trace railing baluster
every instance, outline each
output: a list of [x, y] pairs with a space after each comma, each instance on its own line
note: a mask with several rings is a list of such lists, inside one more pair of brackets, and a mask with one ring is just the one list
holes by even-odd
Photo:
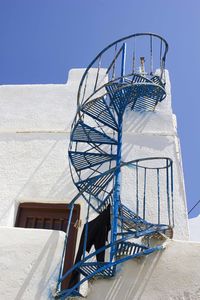
[[83, 90], [82, 103], [84, 100], [87, 86], [88, 74], [90, 73], [87, 73], [85, 79], [84, 92]]
[[115, 67], [116, 67], [115, 63], [116, 64], [117, 59], [122, 51], [123, 51], [124, 45], [124, 43], [120, 48], [116, 54], [114, 58], [110, 64], [107, 69], [106, 74], [108, 74], [115, 64]]
[[158, 207], [158, 224], [160, 224], [160, 177], [159, 170], [157, 167], [157, 193]]
[[145, 167], [144, 170], [144, 184], [143, 199], [143, 218], [145, 221], [146, 207], [146, 175], [147, 171]]
[[174, 198], [173, 183], [173, 163], [171, 160], [171, 175], [170, 173], [171, 177], [171, 195], [172, 209], [172, 226], [174, 226]]
[[121, 80], [119, 81], [123, 82], [124, 80], [124, 78], [123, 78], [125, 74], [125, 70], [126, 58], [126, 43], [123, 43], [122, 54], [121, 70]]
[[134, 38], [133, 41], [133, 51], [132, 66], [132, 72], [134, 75], [135, 71], [135, 56], [136, 52], [135, 41], [136, 38]]
[[154, 74], [153, 73], [153, 38], [151, 34], [150, 36], [150, 75]]
[[83, 259], [85, 259], [86, 253], [87, 244], [88, 232], [88, 228], [89, 212], [90, 208], [91, 194], [89, 196], [88, 208], [87, 213], [85, 226], [84, 239], [83, 254]]
[[[113, 81], [115, 78], [115, 69], [116, 63], [116, 59], [115, 59], [113, 64], [112, 73], [112, 77], [111, 77]], [[118, 45], [116, 42], [115, 49], [115, 58], [117, 54], [117, 45]]]
[[139, 215], [139, 204], [138, 189], [138, 161], [136, 164], [136, 214]]
[[169, 170], [168, 163], [168, 159], [166, 159], [166, 180], [167, 196], [167, 204], [168, 208], [167, 206], [168, 211], [168, 215], [169, 225], [171, 225], [171, 221], [170, 210], [170, 202], [169, 187]]
[[162, 63], [163, 65], [162, 60], [162, 40], [160, 40], [160, 68], [162, 71]]
[[164, 72], [163, 68], [164, 66], [163, 65], [162, 50], [162, 46], [163, 44], [161, 39], [160, 42], [160, 76], [162, 80], [163, 74], [163, 70]]
[[101, 56], [99, 57], [98, 66], [97, 73], [94, 87], [94, 92], [95, 92], [97, 87], [99, 76], [99, 74], [101, 66]]

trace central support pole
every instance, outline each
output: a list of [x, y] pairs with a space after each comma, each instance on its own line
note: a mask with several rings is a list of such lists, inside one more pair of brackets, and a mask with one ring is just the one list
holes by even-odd
[[[121, 164], [122, 142], [122, 131], [123, 115], [125, 107], [124, 108], [124, 103], [120, 103], [120, 105], [118, 117], [118, 141], [117, 150], [116, 169], [114, 187], [113, 199], [112, 224], [111, 237], [111, 241], [113, 244], [111, 247], [110, 257], [110, 261], [112, 261], [115, 257], [116, 253], [116, 249], [117, 231], [118, 219], [120, 203], [120, 196], [121, 174]], [[120, 82], [123, 83], [124, 81], [125, 70], [126, 56], [126, 43], [123, 43], [122, 53], [121, 70], [121, 77]]]
[[119, 130], [118, 131], [118, 143], [117, 150], [116, 169], [115, 180], [114, 185], [113, 204], [113, 208], [112, 225], [111, 238], [111, 242], [115, 244], [111, 247], [110, 259], [112, 261], [115, 256], [116, 252], [116, 245], [115, 241], [117, 240], [117, 228], [119, 211], [120, 201], [120, 196], [121, 176], [121, 164], [122, 144], [122, 126], [123, 116], [123, 112], [120, 112], [118, 118], [118, 126]]

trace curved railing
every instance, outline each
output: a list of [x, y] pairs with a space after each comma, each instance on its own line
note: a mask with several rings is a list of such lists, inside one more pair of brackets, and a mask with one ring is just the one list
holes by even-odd
[[[135, 184], [132, 189], [131, 192], [134, 197], [135, 201], [131, 200], [131, 209], [144, 220], [154, 223], [159, 224], [166, 224], [170, 226], [170, 227], [174, 227], [174, 202], [173, 179], [173, 162], [171, 158], [165, 157], [151, 157], [149, 158], [142, 158], [134, 160], [127, 162], [122, 162], [120, 167], [128, 167], [130, 171], [126, 174], [127, 178], [130, 174], [132, 180]], [[149, 205], [149, 203], [153, 208], [153, 214]], [[122, 188], [123, 186], [123, 180], [122, 182]], [[155, 209], [157, 206], [157, 210]]]
[[[103, 82], [108, 81], [115, 80], [116, 78], [120, 78], [130, 76], [133, 74], [143, 74], [146, 76], [151, 76], [158, 73], [160, 78], [165, 84], [165, 64], [168, 47], [167, 41], [159, 35], [152, 33], [136, 33], [117, 40], [106, 47], [93, 59], [86, 69], [81, 79], [78, 90], [77, 99], [77, 107], [86, 100], [88, 94], [87, 91], [87, 82], [90, 70], [96, 67], [95, 73], [92, 74], [93, 78], [92, 83], [90, 80], [90, 91], [96, 92]], [[99, 73], [102, 68], [106, 69], [103, 76]], [[129, 62], [132, 61], [132, 65], [126, 65], [126, 58]], [[146, 61], [146, 64], [139, 59], [143, 57]], [[144, 42], [144, 36], [148, 39]], [[140, 38], [142, 38], [142, 42], [140, 44]], [[140, 51], [143, 47], [143, 52]], [[160, 72], [155, 73], [160, 69]]]

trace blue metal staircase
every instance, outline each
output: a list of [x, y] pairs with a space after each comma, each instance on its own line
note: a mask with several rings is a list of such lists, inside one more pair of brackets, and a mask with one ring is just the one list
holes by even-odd
[[[126, 162], [122, 161], [122, 149], [123, 119], [126, 115], [126, 111], [135, 111], [140, 113], [148, 111], [154, 111], [157, 105], [166, 97], [165, 84], [165, 61], [168, 48], [167, 42], [160, 36], [148, 33], [130, 35], [113, 43], [100, 52], [87, 68], [81, 80], [78, 93], [77, 113], [72, 125], [69, 150], [70, 168], [73, 181], [78, 190], [78, 194], [71, 202], [71, 208], [70, 219], [72, 214], [75, 202], [81, 197], [85, 200], [85, 208], [87, 212], [85, 224], [83, 257], [66, 274], [62, 275], [62, 267], [61, 269], [55, 298], [66, 299], [71, 296], [80, 296], [79, 288], [83, 282], [96, 276], [105, 278], [114, 276], [116, 272], [116, 266], [124, 261], [149, 254], [162, 249], [162, 245], [154, 247], [140, 243], [135, 243], [135, 239], [146, 237], [161, 233], [171, 237], [172, 229], [174, 225], [173, 206], [173, 163], [170, 158], [164, 157], [143, 158]], [[86, 248], [89, 221], [92, 209], [99, 214], [109, 207], [111, 219], [111, 230], [109, 243], [91, 253], [87, 253]], [[121, 191], [121, 173], [124, 168], [129, 168], [134, 173], [135, 179], [134, 185], [135, 193], [133, 197], [133, 208], [127, 207], [123, 202]], [[157, 209], [155, 222], [150, 221], [147, 216], [146, 202], [152, 200], [148, 198], [148, 176], [155, 179]], [[145, 70], [144, 58], [135, 56], [140, 49], [136, 53], [136, 45], [141, 39], [145, 40], [149, 55], [148, 62], [149, 70]], [[62, 281], [75, 271], [82, 275], [80, 279], [73, 287], [64, 290], [60, 289]], [[105, 261], [93, 261], [100, 252], [107, 252]], [[154, 50], [157, 46], [160, 54], [160, 58], [154, 59]], [[68, 226], [62, 262], [67, 245], [69, 230]], [[166, 201], [166, 210], [161, 212], [162, 201]], [[96, 76], [90, 77], [91, 70], [96, 70]], [[155, 69], [153, 65], [154, 60], [159, 62]], [[101, 65], [101, 61], [105, 61], [107, 65]], [[162, 194], [160, 188], [162, 183]], [[143, 186], [141, 195], [141, 185]]]

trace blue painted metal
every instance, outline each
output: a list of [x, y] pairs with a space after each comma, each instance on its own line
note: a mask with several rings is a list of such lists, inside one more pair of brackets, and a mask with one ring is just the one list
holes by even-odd
[[114, 160], [116, 160], [116, 155], [109, 154], [105, 153], [95, 153], [85, 152], [73, 151], [69, 151], [69, 155], [70, 159], [73, 163], [73, 165], [76, 170], [77, 171], [81, 171], [101, 164], [107, 162]]
[[[56, 298], [65, 299], [67, 298], [65, 297], [71, 296], [73, 291], [81, 284], [85, 282], [87, 280], [105, 271], [106, 270], [110, 269], [121, 263], [122, 263], [130, 259], [136, 258], [142, 256], [148, 255], [154, 252], [158, 251], [163, 250], [163, 247], [162, 246], [158, 246], [148, 249], [150, 248], [143, 248], [139, 245], [136, 251], [131, 254], [132, 255], [127, 255], [115, 261], [110, 262], [109, 264], [107, 263], [102, 263], [102, 264], [98, 269], [97, 267], [95, 271], [94, 269], [89, 273], [88, 271], [87, 276], [86, 276], [78, 283], [74, 286], [74, 289], [65, 290], [57, 293], [57, 294]], [[104, 276], [105, 274], [102, 276], [105, 277], [110, 277], [113, 275], [109, 274], [109, 276]], [[138, 252], [139, 248], [144, 249], [140, 252]], [[88, 263], [88, 267], [90, 265], [92, 266], [93, 263], [89, 264]], [[65, 296], [64, 297], [64, 298], [61, 297]]]
[[111, 240], [113, 244], [113, 246], [111, 249], [110, 258], [111, 262], [115, 257], [116, 251], [115, 241], [117, 240], [117, 230], [118, 218], [120, 203], [120, 194], [121, 174], [121, 162], [122, 142], [122, 126], [123, 122], [122, 121], [123, 116], [121, 113], [118, 118], [118, 125], [119, 129], [118, 132], [118, 140], [117, 155], [116, 164], [115, 181], [114, 185], [113, 204], [113, 218], [112, 223]]
[[117, 141], [113, 139], [105, 134], [93, 128], [86, 124], [81, 121], [78, 121], [71, 136], [71, 141], [77, 142], [81, 142], [103, 144], [117, 144]]
[[125, 71], [126, 57], [126, 43], [123, 43], [122, 53], [122, 57], [121, 70], [121, 80], [119, 81], [123, 82], [124, 80]]
[[99, 121], [105, 125], [117, 131], [118, 129], [116, 121], [106, 102], [106, 98], [102, 97], [94, 100], [92, 100], [81, 107], [81, 111], [86, 114], [90, 116], [98, 121]]
[[136, 213], [138, 216], [139, 212], [139, 205], [138, 190], [138, 162], [136, 162]]
[[[162, 249], [162, 246], [152, 247], [134, 243], [129, 240], [161, 233], [167, 234], [174, 222], [173, 209], [173, 178], [172, 161], [168, 158], [144, 158], [126, 162], [122, 161], [122, 127], [125, 110], [142, 111], [154, 111], [158, 102], [162, 101], [166, 97], [164, 74], [165, 60], [168, 46], [165, 40], [157, 35], [148, 33], [149, 34], [136, 34], [121, 39], [113, 43], [100, 52], [87, 68], [81, 80], [78, 92], [77, 111], [71, 130], [69, 153], [70, 164], [72, 179], [79, 192], [73, 201], [73, 205], [80, 195], [86, 201], [87, 209], [83, 258], [61, 277], [61, 273], [64, 257], [63, 253], [56, 298], [65, 299], [71, 296], [80, 296], [79, 288], [83, 282], [95, 276], [106, 278], [115, 275], [117, 265], [127, 260], [152, 253]], [[110, 243], [91, 253], [86, 253], [87, 233], [90, 211], [94, 210], [100, 214], [109, 204], [111, 208], [111, 236]], [[121, 198], [121, 172], [124, 167], [129, 168], [135, 177], [135, 196], [132, 201], [135, 209], [126, 207]], [[150, 52], [149, 70], [143, 75], [137, 72], [136, 40], [145, 37], [150, 36], [148, 48]], [[147, 204], [149, 200], [148, 187], [149, 178], [158, 178], [156, 183], [158, 207], [157, 214], [159, 223], [155, 224], [148, 220]], [[160, 177], [163, 169], [166, 169], [166, 193], [167, 213], [173, 219], [172, 225], [169, 217], [169, 224], [162, 224], [160, 205], [161, 200], [160, 186], [161, 182]], [[61, 291], [61, 282], [75, 270], [84, 277], [70, 289]], [[133, 61], [134, 66], [132, 74], [126, 74], [126, 48], [131, 39], [134, 39]], [[160, 65], [154, 68], [160, 68], [160, 75], [153, 70], [153, 61], [154, 49], [153, 44], [155, 40], [160, 41]], [[93, 91], [90, 95], [87, 82], [90, 69], [94, 67], [97, 62], [97, 72], [94, 81]], [[108, 79], [107, 83], [100, 77], [100, 67], [108, 52], [109, 56], [106, 75]], [[90, 261], [98, 254], [103, 251], [108, 251], [109, 259], [104, 262]], [[114, 50], [114, 57], [110, 59], [109, 50]], [[67, 244], [69, 228], [68, 226], [66, 237], [65, 248]], [[155, 166], [148, 167], [148, 162], [154, 162]], [[158, 166], [158, 162], [166, 163]]]
[[[169, 187], [169, 171], [167, 167], [166, 170], [166, 180], [167, 192], [167, 196], [168, 210], [168, 216], [169, 224], [171, 227], [170, 208], [171, 210], [170, 206], [170, 202]], [[167, 162], [166, 163], [167, 165]]]
[[146, 176], [147, 170], [145, 167], [144, 172], [144, 180], [143, 195], [143, 219], [145, 219], [146, 213], [146, 180], [147, 174]]
[[159, 169], [157, 169], [157, 188], [158, 186], [157, 192], [158, 198], [157, 196], [158, 200], [158, 224], [160, 224], [160, 180], [159, 173]]
[[173, 172], [172, 163], [171, 165], [171, 169], [170, 167], [171, 175], [170, 173], [171, 177], [171, 192], [172, 206], [172, 227], [173, 227], [175, 223], [174, 220], [174, 195], [173, 188], [174, 190], [173, 185]]

